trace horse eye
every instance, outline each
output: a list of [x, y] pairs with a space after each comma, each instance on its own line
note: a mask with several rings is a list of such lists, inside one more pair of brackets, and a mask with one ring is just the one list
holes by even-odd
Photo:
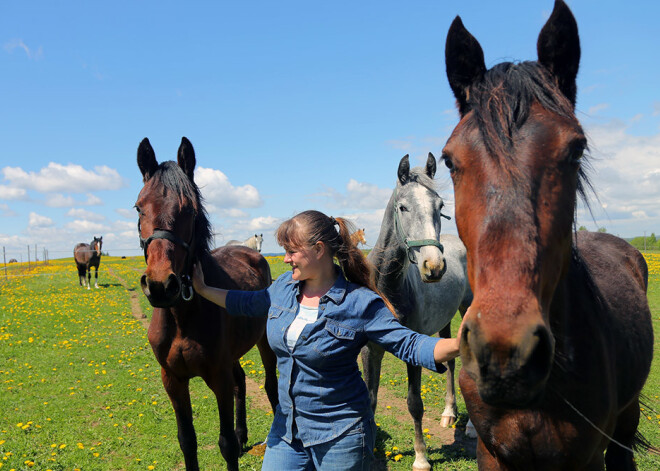
[[580, 150], [572, 153], [570, 159], [570, 163], [575, 164], [579, 164], [584, 155], [584, 150]]
[[399, 208], [400, 211], [403, 212], [407, 212], [408, 210], [408, 208], [406, 206], [402, 205], [400, 205]]
[[134, 207], [134, 208], [137, 212], [139, 214], [141, 213], [140, 209], [137, 205], [135, 206]]
[[442, 154], [441, 158], [443, 161], [445, 165], [450, 171], [450, 172], [454, 170], [454, 165], [452, 161], [447, 154]]

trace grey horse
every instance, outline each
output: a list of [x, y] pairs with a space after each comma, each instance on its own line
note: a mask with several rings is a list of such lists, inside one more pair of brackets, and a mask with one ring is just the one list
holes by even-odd
[[224, 245], [226, 246], [235, 245], [239, 245], [248, 247], [261, 252], [262, 245], [263, 241], [263, 234], [258, 235], [256, 234], [252, 236], [244, 241], [231, 240]]
[[[413, 330], [429, 335], [439, 332], [442, 337], [450, 337], [450, 322], [458, 310], [464, 315], [473, 297], [468, 281], [466, 263], [466, 248], [457, 236], [446, 234], [440, 235], [443, 200], [436, 191], [433, 179], [436, 169], [436, 159], [429, 153], [426, 166], [410, 169], [408, 154], [402, 158], [398, 167], [396, 187], [388, 203], [377, 242], [368, 257], [376, 269], [377, 287], [391, 302], [401, 323]], [[426, 456], [426, 446], [423, 436], [422, 420], [424, 409], [420, 391], [421, 385], [421, 367], [408, 365], [408, 409], [414, 421], [415, 435], [414, 447], [416, 456], [413, 470], [426, 470], [431, 468]], [[372, 408], [376, 410], [381, 364], [384, 351], [370, 342], [361, 352], [365, 380], [370, 393]], [[457, 415], [454, 381], [454, 360], [448, 363], [445, 407], [440, 425], [447, 427], [455, 423]]]

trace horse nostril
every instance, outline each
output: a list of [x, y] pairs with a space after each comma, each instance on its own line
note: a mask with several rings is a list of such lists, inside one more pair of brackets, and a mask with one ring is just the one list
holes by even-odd
[[170, 274], [165, 282], [165, 293], [168, 298], [173, 298], [178, 296], [181, 288], [181, 284], [177, 276], [173, 274]]
[[149, 292], [148, 281], [146, 274], [143, 274], [141, 278], [140, 279], [140, 283], [142, 290], [145, 295], [149, 296]]

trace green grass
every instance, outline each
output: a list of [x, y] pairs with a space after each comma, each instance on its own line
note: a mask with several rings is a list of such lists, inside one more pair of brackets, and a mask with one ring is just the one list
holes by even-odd
[[[138, 279], [144, 268], [144, 259], [137, 257], [124, 260], [107, 256], [102, 260], [99, 290], [80, 288], [72, 259], [55, 261], [30, 271], [31, 276], [2, 278], [0, 284], [0, 470], [112, 470], [183, 469], [182, 456], [176, 437], [176, 424], [170, 402], [162, 387], [159, 367], [148, 344], [144, 327], [131, 314], [130, 295], [136, 293], [142, 310], [150, 315], [150, 306], [138, 288]], [[414, 459], [412, 421], [405, 409], [396, 414], [378, 414], [377, 456], [392, 470], [410, 470]], [[191, 382], [191, 393], [199, 447], [200, 467], [205, 470], [226, 469], [217, 445], [219, 429], [215, 397], [200, 379]], [[652, 371], [645, 389], [648, 404], [643, 413], [640, 430], [656, 447], [660, 445], [660, 370], [657, 349]], [[433, 436], [427, 440], [430, 460], [436, 470], [476, 470], [476, 463], [469, 452], [458, 445], [441, 447]], [[406, 365], [387, 354], [384, 361], [381, 391], [405, 400], [407, 388]], [[426, 410], [425, 421], [437, 420], [444, 406], [444, 377], [426, 372], [423, 376]], [[248, 398], [249, 445], [264, 441], [273, 416], [258, 400]], [[656, 340], [660, 334], [660, 261], [650, 261], [651, 279], [648, 298], [652, 309]], [[263, 373], [257, 351], [253, 349], [242, 359], [247, 375], [262, 385]], [[240, 460], [241, 469], [260, 469], [261, 457], [245, 453]], [[637, 460], [641, 470], [659, 469], [659, 459], [639, 454]], [[270, 259], [274, 279], [289, 268], [280, 259]], [[459, 393], [459, 429], [464, 427], [467, 417], [464, 402]], [[128, 284], [128, 290], [109, 273], [109, 269]], [[453, 332], [459, 327], [455, 318]]]

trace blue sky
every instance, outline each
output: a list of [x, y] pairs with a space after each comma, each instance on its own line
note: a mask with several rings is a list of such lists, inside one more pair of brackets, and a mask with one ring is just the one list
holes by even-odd
[[[458, 117], [445, 75], [444, 44], [448, 27], [457, 14], [482, 45], [488, 67], [504, 60], [535, 60], [537, 35], [554, 6], [552, 1], [462, 1], [274, 2], [65, 2], [3, 1], [0, 5], [0, 217], [0, 242], [10, 256], [25, 259], [28, 245], [48, 248], [51, 258], [71, 256], [73, 245], [103, 234], [104, 248], [112, 255], [139, 255], [134, 203], [142, 184], [135, 153], [141, 139], [148, 136], [159, 160], [174, 160], [182, 135], [190, 139], [197, 153], [197, 180], [205, 196], [219, 244], [263, 232], [265, 252], [279, 252], [272, 233], [282, 220], [310, 207], [351, 219], [366, 230], [368, 244], [374, 244], [401, 157], [409, 152], [412, 165], [422, 165], [429, 151], [438, 156]], [[627, 237], [660, 232], [660, 167], [659, 4], [650, 1], [572, 0], [569, 4], [578, 21], [583, 57], [578, 78], [578, 115], [590, 139], [598, 201], [593, 200], [595, 222], [581, 210], [578, 223]], [[437, 177], [451, 214], [453, 198], [447, 170], [439, 165]], [[451, 222], [443, 230], [456, 233]]]

